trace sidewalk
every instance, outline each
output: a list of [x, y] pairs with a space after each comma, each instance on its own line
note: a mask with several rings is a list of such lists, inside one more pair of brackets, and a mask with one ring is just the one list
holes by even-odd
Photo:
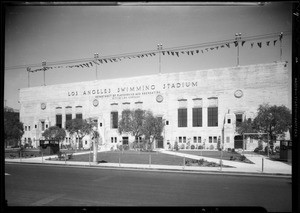
[[[5, 159], [5, 162], [25, 163], [50, 164], [76, 166], [111, 168], [141, 169], [153, 169], [160, 170], [181, 171], [208, 172], [231, 173], [265, 175], [267, 174], [272, 175], [285, 175], [290, 176], [292, 173], [292, 167], [282, 162], [274, 161], [268, 159], [264, 156], [258, 155], [254, 155], [244, 154], [248, 159], [255, 164], [244, 163], [226, 160], [222, 161], [224, 165], [232, 166], [234, 168], [222, 167], [210, 167], [188, 166], [177, 166], [165, 165], [145, 164], [103, 163], [84, 162], [72, 161], [63, 161], [45, 160], [45, 159], [58, 157], [55, 155], [43, 157], [10, 159]], [[202, 159], [206, 160], [210, 162], [220, 163], [220, 159], [211, 158], [188, 154], [164, 150], [158, 150], [162, 153], [166, 154], [179, 156], [197, 160]], [[80, 152], [72, 154], [75, 155], [87, 154], [90, 152]], [[262, 169], [262, 158], [264, 163], [264, 167]], [[101, 151], [101, 150], [97, 152], [104, 152], [105, 150]]]

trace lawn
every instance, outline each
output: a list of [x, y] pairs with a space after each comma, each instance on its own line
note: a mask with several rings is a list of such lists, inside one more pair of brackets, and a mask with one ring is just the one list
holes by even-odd
[[[151, 157], [151, 164], [164, 165], [183, 165], [184, 159], [181, 157], [170, 155], [164, 154], [157, 152], [144, 152], [134, 151], [128, 150], [130, 151], [114, 151], [102, 152], [98, 153], [97, 158], [98, 162], [118, 163], [120, 159], [120, 163], [133, 164], [149, 164]], [[73, 159], [70, 160], [72, 161], [80, 161], [89, 162], [89, 154], [84, 154], [86, 155], [73, 155]], [[91, 153], [90, 158], [91, 162], [93, 158], [93, 153]], [[187, 157], [186, 160], [190, 160]]]

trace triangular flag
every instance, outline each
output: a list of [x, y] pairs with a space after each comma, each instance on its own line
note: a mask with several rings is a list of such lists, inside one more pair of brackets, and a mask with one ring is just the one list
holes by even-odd
[[93, 64], [94, 63], [90, 62], [90, 65], [93, 66]]
[[153, 53], [154, 56], [157, 54]]
[[107, 59], [102, 59], [106, 62], [104, 63], [107, 63]]
[[226, 46], [222, 45], [219, 47], [223, 48]]
[[190, 52], [188, 50], [187, 52], [188, 56]]
[[208, 48], [205, 48], [206, 51], [208, 51]]
[[174, 52], [172, 52], [171, 53], [174, 57]]
[[261, 44], [263, 43], [259, 42], [257, 44], [261, 49]]
[[178, 57], [179, 57], [179, 52], [175, 52]]
[[212, 50], [215, 48], [212, 48], [214, 47], [210, 48]]
[[230, 44], [228, 43], [226, 43], [226, 45], [229, 49], [230, 48]]
[[193, 55], [193, 51], [191, 51], [192, 56]]
[[242, 41], [241, 45], [242, 43], [242, 47], [243, 46], [245, 42], [246, 41]]
[[166, 52], [162, 51], [163, 55], [165, 55], [165, 53]]
[[219, 47], [218, 46], [214, 47], [218, 50]]
[[252, 41], [251, 46], [252, 49], [254, 44], [254, 43]]
[[275, 45], [277, 41], [278, 40], [275, 40], [273, 41], [274, 45], [275, 47]]
[[196, 50], [197, 55], [199, 52], [199, 50]]
[[268, 47], [270, 43], [270, 42], [271, 41], [267, 41], [266, 43]]
[[167, 51], [168, 55], [170, 55], [170, 53], [171, 52]]
[[235, 45], [236, 48], [238, 46], [238, 42], [236, 41], [234, 41]]
[[183, 54], [186, 52], [182, 51], [180, 52]]
[[203, 50], [200, 51], [203, 53]]

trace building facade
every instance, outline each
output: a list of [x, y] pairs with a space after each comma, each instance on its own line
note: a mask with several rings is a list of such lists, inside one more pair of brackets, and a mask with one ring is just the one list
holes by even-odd
[[[126, 109], [137, 109], [150, 110], [165, 121], [165, 127], [162, 135], [164, 139], [162, 143], [156, 143], [156, 148], [166, 148], [173, 147], [176, 141], [180, 148], [195, 148], [216, 149], [218, 141], [222, 143], [224, 148], [241, 148], [237, 141], [236, 123], [249, 118], [253, 119], [259, 105], [265, 103], [273, 105], [284, 105], [291, 109], [290, 97], [291, 93], [289, 83], [289, 75], [286, 62], [277, 62], [268, 64], [262, 64], [187, 72], [162, 74], [125, 78], [102, 80], [26, 88], [20, 89], [20, 119], [24, 124], [25, 133], [23, 137], [23, 143], [30, 140], [35, 144], [42, 136], [42, 132], [47, 128], [54, 125], [64, 128], [66, 121], [75, 118], [92, 118], [98, 122], [98, 130], [101, 136], [101, 143], [111, 147], [119, 143], [132, 143], [135, 139], [130, 135], [120, 135], [117, 130], [122, 111]], [[245, 148], [250, 150], [256, 148], [257, 144], [248, 141]], [[83, 141], [83, 148], [90, 147], [90, 140], [87, 136]], [[68, 135], [63, 143], [69, 143], [72, 139]]]

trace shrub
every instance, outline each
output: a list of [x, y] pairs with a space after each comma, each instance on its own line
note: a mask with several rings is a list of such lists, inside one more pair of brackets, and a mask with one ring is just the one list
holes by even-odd
[[240, 161], [245, 161], [246, 159], [247, 158], [243, 155], [240, 156]]
[[214, 145], [210, 145], [210, 150], [213, 150], [214, 149]]
[[235, 149], [234, 148], [230, 150], [232, 151], [230, 152], [235, 153]]
[[278, 152], [276, 153], [280, 152], [280, 147], [278, 146], [275, 147], [275, 152]]
[[200, 145], [199, 144], [198, 149], [203, 149], [203, 147], [204, 146]]
[[228, 152], [231, 152], [231, 148], [228, 148]]
[[191, 149], [195, 149], [195, 146], [193, 145], [191, 145]]
[[255, 148], [254, 151], [255, 153], [259, 153], [260, 150], [259, 147]]
[[184, 149], [185, 148], [184, 144], [181, 144], [181, 145], [180, 149]]
[[176, 141], [174, 145], [174, 148], [177, 152], [179, 149], [178, 142]]
[[237, 159], [235, 157], [231, 156], [230, 155], [230, 160], [235, 161]]
[[200, 159], [199, 161], [198, 159], [198, 165], [200, 165], [200, 166], [204, 164], [205, 160], [204, 159]]

